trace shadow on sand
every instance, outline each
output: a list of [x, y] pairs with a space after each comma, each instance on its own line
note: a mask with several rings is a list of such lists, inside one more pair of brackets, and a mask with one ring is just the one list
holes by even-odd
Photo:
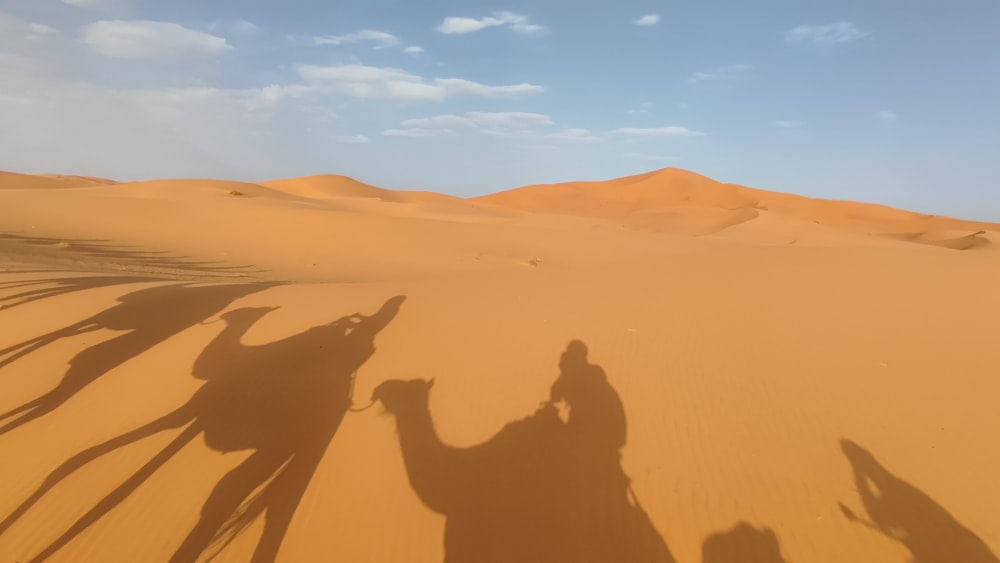
[[0, 369], [29, 354], [65, 338], [70, 338], [100, 330], [127, 331], [120, 335], [87, 348], [71, 359], [67, 371], [59, 383], [48, 392], [0, 414], [0, 421], [8, 421], [0, 427], [0, 436], [55, 410], [76, 394], [108, 372], [135, 358], [171, 337], [224, 310], [237, 299], [280, 285], [276, 282], [235, 284], [173, 284], [150, 287], [127, 294], [118, 299], [119, 304], [89, 318], [63, 328], [0, 350]]
[[781, 553], [779, 542], [775, 533], [769, 528], [756, 528], [745, 522], [741, 522], [730, 530], [713, 534], [706, 538], [702, 547], [702, 563], [787, 563]]
[[841, 440], [842, 449], [851, 464], [858, 493], [869, 519], [861, 518], [843, 503], [839, 506], [848, 519], [901, 543], [912, 553], [912, 563], [1000, 563], [984, 542], [971, 531], [963, 526], [941, 506], [920, 490], [892, 474], [878, 462], [868, 450], [849, 440]]
[[[7, 290], [25, 288], [20, 291], [0, 297], [0, 311], [23, 305], [40, 300], [85, 290], [111, 286], [146, 282], [161, 281], [156, 278], [141, 276], [101, 276], [87, 275], [85, 276], [73, 276], [38, 278], [26, 280], [12, 280], [0, 281], [0, 290]], [[56, 272], [43, 272], [50, 275]]]
[[0, 524], [1, 535], [49, 491], [85, 465], [113, 451], [160, 432], [184, 427], [183, 431], [135, 473], [107, 495], [30, 562], [44, 561], [115, 507], [200, 433], [209, 447], [220, 452], [254, 450], [248, 458], [220, 479], [201, 509], [200, 519], [169, 560], [176, 563], [194, 561], [223, 549], [263, 515], [265, 524], [251, 561], [273, 562], [300, 499], [350, 404], [354, 373], [375, 352], [374, 338], [396, 315], [405, 297], [399, 296], [389, 300], [373, 316], [351, 315], [269, 344], [250, 346], [242, 344], [241, 337], [272, 308], [242, 308], [224, 314], [225, 327], [194, 363], [194, 375], [207, 382], [181, 407], [148, 424], [78, 453], [51, 473], [38, 488]]
[[52, 238], [39, 237], [21, 234], [0, 233], [0, 255], [22, 257], [33, 264], [44, 264], [53, 267], [65, 266], [73, 272], [86, 271], [119, 274], [124, 271], [137, 272], [160, 279], [216, 279], [242, 277], [262, 272], [249, 266], [231, 265], [219, 260], [194, 260], [186, 256], [178, 256], [165, 251], [153, 251], [113, 243], [107, 240]]
[[[446, 563], [573, 563], [641, 562], [672, 563], [675, 559], [633, 494], [629, 480], [621, 468], [619, 452], [626, 442], [626, 423], [623, 405], [600, 367], [589, 363], [585, 344], [573, 340], [561, 357], [560, 374], [551, 388], [550, 400], [531, 416], [509, 424], [487, 442], [468, 448], [455, 448], [442, 443], [434, 428], [427, 402], [433, 381], [385, 381], [372, 393], [395, 418], [407, 475], [416, 494], [429, 508], [446, 516], [445, 557]], [[564, 423], [555, 405], [564, 401], [570, 409], [568, 422]]]

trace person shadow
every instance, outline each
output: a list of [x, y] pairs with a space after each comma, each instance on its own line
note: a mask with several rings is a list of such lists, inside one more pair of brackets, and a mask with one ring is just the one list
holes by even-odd
[[114, 508], [194, 438], [202, 434], [208, 447], [221, 453], [252, 449], [250, 456], [220, 479], [201, 508], [199, 519], [169, 560], [173, 563], [192, 562], [211, 552], [213, 558], [262, 516], [265, 524], [251, 561], [261, 563], [274, 561], [292, 518], [313, 475], [350, 405], [355, 372], [375, 353], [374, 338], [393, 320], [406, 297], [398, 296], [387, 300], [376, 313], [368, 316], [355, 314], [264, 345], [244, 345], [240, 338], [273, 308], [242, 308], [221, 315], [226, 325], [194, 362], [193, 374], [206, 383], [181, 407], [149, 423], [76, 454], [49, 474], [45, 481], [0, 524], [1, 535], [59, 483], [84, 466], [113, 451], [163, 431], [184, 428], [169, 444], [95, 505], [33, 559], [33, 563], [44, 561]]
[[7, 411], [0, 414], [0, 421], [8, 421], [0, 427], [0, 436], [54, 411], [79, 392], [108, 372], [149, 350], [169, 338], [222, 311], [237, 299], [277, 286], [279, 281], [235, 284], [173, 284], [154, 286], [129, 293], [119, 298], [117, 305], [71, 325], [0, 350], [0, 369], [25, 356], [65, 338], [71, 338], [104, 329], [124, 332], [117, 336], [86, 348], [70, 360], [68, 369], [58, 384], [48, 391]]
[[[380, 401], [387, 412], [395, 417], [398, 436], [408, 479], [417, 496], [428, 508], [446, 516], [444, 544], [446, 563], [673, 563], [675, 558], [639, 503], [620, 464], [620, 451], [626, 440], [626, 419], [622, 402], [600, 367], [589, 363], [585, 344], [572, 340], [560, 359], [560, 374], [552, 386], [549, 397], [532, 416], [508, 424], [486, 442], [462, 449], [442, 443], [434, 428], [428, 405], [433, 380], [385, 381], [373, 390], [372, 401]], [[568, 421], [563, 422], [556, 404], [563, 403], [569, 407]]]
[[842, 450], [851, 464], [856, 487], [868, 519], [859, 516], [844, 504], [839, 504], [841, 511], [849, 520], [869, 528], [904, 545], [911, 553], [913, 563], [1000, 563], [999, 559], [979, 537], [961, 524], [941, 506], [919, 489], [894, 475], [879, 463], [871, 452], [851, 440], [843, 439], [841, 443]]
[[775, 533], [770, 528], [757, 528], [746, 522], [740, 522], [730, 530], [713, 534], [706, 538], [702, 546], [702, 563], [787, 563], [781, 553], [779, 541]]

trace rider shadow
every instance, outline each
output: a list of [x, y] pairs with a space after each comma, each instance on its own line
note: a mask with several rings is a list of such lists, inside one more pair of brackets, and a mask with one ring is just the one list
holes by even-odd
[[865, 526], [903, 544], [911, 553], [913, 563], [1000, 563], [997, 557], [979, 537], [961, 524], [941, 506], [919, 489], [892, 474], [877, 461], [869, 451], [852, 441], [841, 440], [842, 449], [851, 464], [858, 493], [870, 520], [864, 520], [841, 502], [840, 508], [849, 520]]
[[[611, 561], [661, 563], [675, 562], [667, 546], [639, 504], [621, 465], [619, 451], [625, 445], [626, 425], [623, 405], [600, 367], [587, 362], [587, 350], [582, 342], [572, 341], [562, 356], [560, 375], [551, 388], [550, 400], [531, 416], [508, 424], [485, 443], [466, 448], [455, 448], [442, 443], [436, 433], [428, 408], [429, 391], [434, 381], [386, 381], [374, 390], [372, 400], [380, 400], [388, 413], [394, 415], [408, 479], [418, 497], [429, 508], [446, 516], [444, 545], [446, 563], [605, 563]], [[555, 406], [560, 401], [569, 405], [569, 421], [564, 423]]]
[[194, 376], [207, 381], [185, 405], [146, 425], [78, 453], [51, 473], [39, 488], [0, 524], [0, 535], [60, 482], [87, 464], [111, 452], [162, 431], [185, 427], [178, 436], [30, 561], [44, 561], [128, 497], [141, 484], [200, 433], [209, 447], [220, 452], [253, 450], [252, 455], [220, 479], [201, 509], [200, 519], [169, 560], [176, 563], [194, 561], [211, 551], [213, 557], [263, 515], [265, 525], [251, 561], [273, 562], [299, 502], [350, 404], [354, 374], [375, 351], [374, 338], [396, 315], [404, 297], [390, 298], [373, 316], [352, 315], [269, 344], [246, 346], [240, 338], [272, 308], [243, 308], [222, 315], [226, 325], [195, 362]]
[[281, 284], [276, 282], [236, 284], [173, 284], [150, 287], [127, 294], [118, 299], [118, 304], [85, 320], [0, 350], [0, 368], [61, 339], [74, 337], [103, 329], [126, 332], [83, 350], [70, 360], [69, 367], [61, 380], [54, 388], [31, 400], [0, 414], [0, 421], [11, 419], [0, 428], [0, 436], [55, 410], [79, 392], [113, 369], [135, 358], [171, 337], [224, 310], [238, 299]]
[[787, 563], [781, 553], [779, 541], [775, 533], [767, 528], [758, 529], [745, 522], [741, 522], [730, 530], [710, 535], [702, 544], [702, 563]]

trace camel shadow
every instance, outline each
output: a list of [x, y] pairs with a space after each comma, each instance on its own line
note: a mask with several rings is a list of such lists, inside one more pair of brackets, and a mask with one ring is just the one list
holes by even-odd
[[178, 256], [165, 251], [156, 251], [115, 244], [107, 240], [54, 238], [39, 237], [21, 234], [0, 233], [0, 254], [27, 257], [31, 262], [47, 264], [51, 266], [63, 265], [74, 271], [84, 271], [117, 273], [123, 270], [138, 271], [160, 279], [202, 279], [241, 276], [262, 272], [247, 265], [230, 265], [218, 260], [194, 260], [186, 256]]
[[374, 338], [395, 317], [405, 297], [399, 296], [386, 301], [373, 316], [354, 314], [269, 344], [247, 346], [240, 338], [272, 308], [242, 308], [224, 314], [225, 328], [210, 342], [194, 364], [194, 376], [207, 382], [181, 407], [141, 427], [80, 452], [53, 471], [36, 490], [0, 524], [1, 535], [59, 483], [84, 466], [113, 451], [163, 431], [184, 428], [168, 445], [106, 496], [30, 562], [43, 562], [132, 494], [146, 480], [200, 433], [209, 447], [220, 452], [254, 450], [250, 456], [220, 479], [203, 505], [198, 521], [169, 560], [174, 563], [195, 561], [210, 553], [212, 558], [262, 516], [265, 524], [251, 561], [273, 562], [304, 492], [351, 403], [354, 374], [375, 351]]
[[941, 506], [919, 489], [892, 474], [877, 461], [869, 451], [852, 441], [841, 440], [841, 446], [851, 465], [857, 490], [869, 519], [865, 520], [841, 503], [840, 508], [848, 519], [901, 543], [911, 552], [913, 563], [1000, 563], [997, 557], [979, 537], [961, 524]]
[[108, 372], [147, 351], [171, 337], [222, 311], [238, 299], [281, 284], [275, 282], [235, 284], [173, 284], [150, 287], [129, 293], [119, 298], [119, 304], [79, 322], [0, 350], [0, 369], [25, 356], [65, 338], [69, 338], [104, 329], [127, 332], [87, 348], [71, 359], [67, 371], [55, 387], [35, 398], [0, 414], [0, 421], [10, 420], [0, 427], [0, 436], [55, 410], [79, 392]]
[[758, 529], [745, 522], [741, 522], [730, 530], [710, 535], [702, 544], [702, 563], [787, 563], [781, 553], [779, 541], [774, 532], [767, 528]]
[[[560, 362], [560, 374], [551, 389], [550, 400], [531, 416], [508, 424], [485, 443], [464, 449], [443, 444], [436, 433], [428, 407], [429, 391], [434, 381], [385, 381], [374, 390], [372, 400], [380, 400], [387, 412], [394, 415], [408, 479], [418, 497], [429, 508], [446, 516], [444, 545], [446, 563], [591, 563], [624, 562], [672, 563], [675, 559], [640, 505], [620, 464], [619, 452], [626, 442], [626, 423], [623, 405], [600, 367], [587, 362], [587, 349], [581, 341], [571, 341]], [[564, 424], [554, 404], [564, 401], [570, 407], [569, 419]]]
[[0, 281], [0, 290], [21, 289], [21, 291], [0, 297], [0, 311], [28, 304], [32, 302], [85, 290], [111, 286], [137, 283], [159, 281], [157, 278], [145, 276], [99, 276], [89, 275], [85, 276], [36, 278], [27, 280], [14, 280]]

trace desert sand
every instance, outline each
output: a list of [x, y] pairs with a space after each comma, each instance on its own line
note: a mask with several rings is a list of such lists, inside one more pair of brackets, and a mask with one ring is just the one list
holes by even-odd
[[82, 176], [0, 174], [0, 561], [128, 562], [153, 561], [548, 562], [815, 563], [1000, 562], [1000, 407], [1000, 225], [918, 214], [872, 204], [819, 200], [720, 183], [687, 171], [667, 169], [619, 180], [526, 187], [473, 199], [380, 189], [339, 175], [248, 183], [195, 179], [124, 183]]

